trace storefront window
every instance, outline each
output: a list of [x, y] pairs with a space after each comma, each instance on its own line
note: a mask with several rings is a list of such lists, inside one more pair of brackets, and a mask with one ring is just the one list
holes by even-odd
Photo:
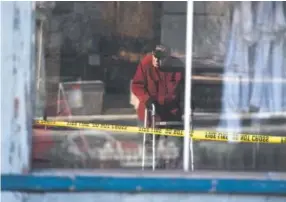
[[[59, 125], [35, 125], [33, 139], [33, 168], [131, 168], [137, 170], [146, 169], [183, 170], [183, 144], [182, 131], [169, 131], [165, 129], [183, 130], [185, 60], [187, 11], [185, 2], [87, 2], [56, 2], [54, 7], [46, 10], [47, 17], [43, 30], [40, 22], [38, 28], [38, 33], [44, 32], [44, 42], [39, 33], [37, 40], [38, 55], [37, 78], [37, 119], [56, 121]], [[191, 146], [193, 150], [193, 162], [195, 170], [280, 171], [286, 171], [285, 127], [286, 129], [286, 79], [285, 2], [194, 2], [193, 35], [192, 78], [186, 78], [192, 81], [192, 101], [191, 128], [194, 140]], [[152, 109], [155, 113], [157, 124], [155, 128], [164, 128], [156, 132], [154, 145], [152, 134], [147, 134], [144, 140], [144, 130], [138, 131], [138, 127], [144, 127], [144, 105], [150, 107], [148, 118], [148, 127], [152, 127]], [[161, 68], [158, 72], [151, 69], [154, 65], [152, 61], [153, 56], [158, 59]], [[178, 136], [170, 138], [170, 134]]]

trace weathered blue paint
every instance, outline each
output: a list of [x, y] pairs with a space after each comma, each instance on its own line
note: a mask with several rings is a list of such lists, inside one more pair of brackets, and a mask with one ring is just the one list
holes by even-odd
[[199, 193], [211, 193], [254, 194], [274, 194], [279, 195], [286, 194], [286, 179], [275, 180], [255, 179], [222, 179], [210, 178], [204, 179], [196, 178], [174, 177], [149, 177], [139, 178], [135, 176], [126, 177], [126, 176], [121, 177], [80, 175], [70, 176], [55, 176], [47, 175], [43, 176], [27, 175], [2, 175], [1, 177], [2, 185], [1, 190], [6, 191], [44, 191], [42, 192], [51, 191], [71, 191], [75, 192], [82, 191], [95, 191], [118, 192], [158, 192], [177, 193], [182, 192]]

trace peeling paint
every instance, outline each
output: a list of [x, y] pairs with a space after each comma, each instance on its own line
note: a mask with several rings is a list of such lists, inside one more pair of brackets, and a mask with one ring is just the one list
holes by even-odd
[[[26, 119], [33, 119], [27, 112], [26, 105], [31, 105], [32, 101], [31, 98], [26, 99], [24, 93], [27, 87], [31, 88], [32, 86], [28, 83], [32, 81], [23, 75], [31, 75], [31, 58], [26, 56], [31, 54], [31, 50], [33, 46], [31, 42], [31, 33], [33, 24], [32, 15], [32, 2], [25, 1], [27, 2], [9, 1], [11, 2], [1, 2], [1, 17], [6, 20], [1, 20], [1, 27], [3, 31], [1, 33], [1, 47], [3, 51], [1, 53], [1, 97], [5, 98], [1, 102], [1, 114], [3, 118], [1, 121], [1, 154], [2, 159], [1, 170], [1, 174], [16, 173], [27, 173], [29, 169], [29, 153], [27, 141], [29, 133], [26, 128]], [[1, 200], [9, 202], [24, 202], [25, 200], [24, 194], [16, 192], [6, 192], [1, 194]]]

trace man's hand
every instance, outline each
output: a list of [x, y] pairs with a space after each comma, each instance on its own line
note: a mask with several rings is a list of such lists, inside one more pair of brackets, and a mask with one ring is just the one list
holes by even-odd
[[152, 109], [152, 105], [156, 106], [155, 107], [155, 110], [157, 108], [158, 104], [156, 100], [155, 100], [151, 97], [146, 101], [145, 105], [147, 109]]

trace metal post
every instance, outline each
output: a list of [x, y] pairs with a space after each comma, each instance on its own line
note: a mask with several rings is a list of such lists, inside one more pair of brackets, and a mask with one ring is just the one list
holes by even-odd
[[[183, 167], [185, 172], [189, 171], [189, 155], [191, 152], [191, 168], [192, 172], [194, 169], [193, 160], [193, 156], [192, 137], [190, 140], [190, 136], [191, 110], [191, 100], [192, 96], [191, 91], [192, 66], [192, 49], [193, 27], [193, 1], [189, 0], [187, 2], [187, 19], [186, 40], [186, 62], [185, 79], [186, 77], [185, 86], [185, 95], [184, 100], [185, 98], [184, 115], [184, 144]], [[190, 146], [190, 142], [191, 144], [191, 149]]]
[[[153, 130], [152, 138], [153, 136], [152, 147], [152, 167], [153, 171], [155, 170], [156, 160], [156, 147], [155, 149], [156, 144], [155, 142], [156, 140], [155, 135]], [[151, 118], [152, 120], [152, 129], [154, 130], [156, 126], [155, 125], [155, 121], [156, 109], [154, 104], [152, 104]]]
[[[144, 170], [145, 164], [145, 160], [146, 150], [145, 152], [146, 148], [145, 150], [146, 142], [146, 132], [144, 132], [143, 137], [142, 153], [142, 170]], [[145, 109], [144, 120], [144, 128], [147, 128], [148, 118], [148, 111], [149, 110]]]

